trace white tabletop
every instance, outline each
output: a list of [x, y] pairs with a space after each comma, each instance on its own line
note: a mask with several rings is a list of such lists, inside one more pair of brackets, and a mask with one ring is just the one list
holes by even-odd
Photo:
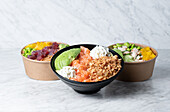
[[50, 111], [69, 112], [93, 112], [111, 112], [115, 111], [122, 112], [128, 111], [126, 112], [167, 112], [170, 108], [169, 103], [170, 105], [170, 87], [169, 89], [170, 81], [170, 77], [169, 72], [170, 74], [169, 64], [170, 50], [158, 50], [159, 55], [156, 64], [153, 75], [151, 79], [143, 82], [134, 82], [132, 83], [128, 82], [124, 82], [115, 80], [110, 84], [97, 93], [89, 95], [85, 95], [77, 93], [69, 87], [59, 80], [55, 81], [39, 81], [28, 78], [25, 73], [23, 64], [22, 59], [19, 53], [20, 49], [1, 49], [1, 53], [6, 55], [0, 55], [0, 77], [1, 75], [0, 82], [0, 112], [6, 111], [9, 112], [17, 111], [32, 112], [46, 112]]

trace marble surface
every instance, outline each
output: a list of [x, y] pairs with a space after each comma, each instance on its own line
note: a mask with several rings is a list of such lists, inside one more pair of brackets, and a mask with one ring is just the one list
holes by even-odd
[[31, 42], [38, 41], [49, 40], [70, 43], [68, 44], [77, 43], [87, 42], [93, 43], [97, 43], [101, 45], [109, 45], [118, 42], [124, 42], [128, 41], [133, 42], [149, 45], [157, 49], [170, 49], [169, 43], [170, 41], [170, 0], [1, 0], [0, 5], [0, 48], [20, 48]]
[[166, 112], [170, 111], [170, 86], [169, 88], [170, 82], [170, 68], [169, 70], [170, 62], [169, 58], [170, 56], [170, 50], [158, 50], [159, 55], [157, 60], [152, 78], [149, 80], [142, 82], [129, 83], [115, 80], [110, 84], [97, 93], [90, 95], [85, 95], [77, 93], [69, 87], [59, 80], [55, 81], [41, 81], [33, 80], [27, 77], [25, 73], [23, 64], [22, 59], [20, 55], [20, 49], [1, 49], [0, 62], [0, 108], [0, 112], [35, 112], [114, 112]]
[[[100, 112], [157, 112], [165, 112], [170, 111], [170, 87], [169, 64], [170, 50], [165, 50], [170, 48], [170, 0], [91, 0], [93, 1], [87, 0], [1, 0], [0, 5], [0, 77], [0, 112], [49, 112]], [[135, 83], [130, 83], [118, 81], [114, 81], [109, 85], [97, 93], [90, 95], [86, 95], [78, 94], [62, 82], [60, 80], [56, 81], [38, 81], [30, 79], [26, 76], [22, 60], [20, 54], [20, 49], [27, 44], [37, 41], [45, 41], [43, 40], [63, 42], [71, 44], [78, 43], [95, 43], [107, 46], [114, 43], [129, 41], [148, 45], [158, 49], [159, 55], [152, 78], [147, 81]]]

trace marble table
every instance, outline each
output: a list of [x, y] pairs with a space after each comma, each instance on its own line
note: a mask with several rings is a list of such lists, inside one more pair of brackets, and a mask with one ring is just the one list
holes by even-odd
[[12, 111], [35, 112], [70, 112], [105, 112], [166, 112], [170, 111], [170, 76], [170, 59], [169, 61], [170, 54], [170, 50], [158, 50], [159, 55], [156, 63], [153, 75], [151, 79], [143, 82], [134, 82], [132, 83], [119, 81], [115, 80], [110, 84], [97, 93], [96, 94], [86, 95], [77, 93], [69, 87], [59, 80], [55, 81], [41, 81], [33, 80], [27, 77], [25, 73], [23, 64], [22, 59], [20, 55], [20, 49], [1, 49], [0, 62], [0, 108], [0, 112], [14, 112]]

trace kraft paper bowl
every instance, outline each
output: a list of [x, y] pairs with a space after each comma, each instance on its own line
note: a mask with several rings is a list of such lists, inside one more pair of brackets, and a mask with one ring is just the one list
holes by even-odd
[[21, 54], [23, 61], [25, 69], [26, 75], [32, 79], [39, 80], [49, 81], [50, 80], [58, 80], [58, 78], [52, 70], [50, 66], [50, 61], [40, 61], [34, 60], [27, 58], [22, 55], [23, 50], [25, 47], [21, 50]]
[[[150, 47], [153, 52], [156, 56], [156, 57], [150, 60], [141, 62], [124, 62], [124, 68], [123, 70], [117, 78], [117, 80], [125, 81], [130, 82], [136, 82], [148, 80], [152, 75], [153, 73], [155, 62], [158, 55], [158, 53], [154, 48]], [[132, 43], [130, 44], [134, 44], [143, 48], [144, 47], [148, 47], [148, 46], [140, 44], [134, 43]], [[108, 47], [111, 48], [111, 50], [113, 45], [112, 45]], [[124, 43], [119, 43], [122, 44]]]

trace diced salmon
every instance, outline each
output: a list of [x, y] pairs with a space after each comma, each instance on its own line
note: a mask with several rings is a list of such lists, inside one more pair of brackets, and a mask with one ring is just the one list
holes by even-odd
[[83, 52], [85, 54], [90, 54], [90, 50], [89, 49], [82, 46], [79, 48], [81, 48], [81, 52]]
[[82, 46], [80, 47], [81, 49], [81, 51], [79, 55], [78, 59], [74, 60], [71, 65], [72, 66], [77, 68], [76, 73], [76, 79], [73, 79], [73, 80], [81, 82], [90, 82], [89, 77], [89, 72], [87, 70], [87, 66], [90, 60], [91, 62], [92, 58], [90, 55], [90, 50], [89, 49]]

